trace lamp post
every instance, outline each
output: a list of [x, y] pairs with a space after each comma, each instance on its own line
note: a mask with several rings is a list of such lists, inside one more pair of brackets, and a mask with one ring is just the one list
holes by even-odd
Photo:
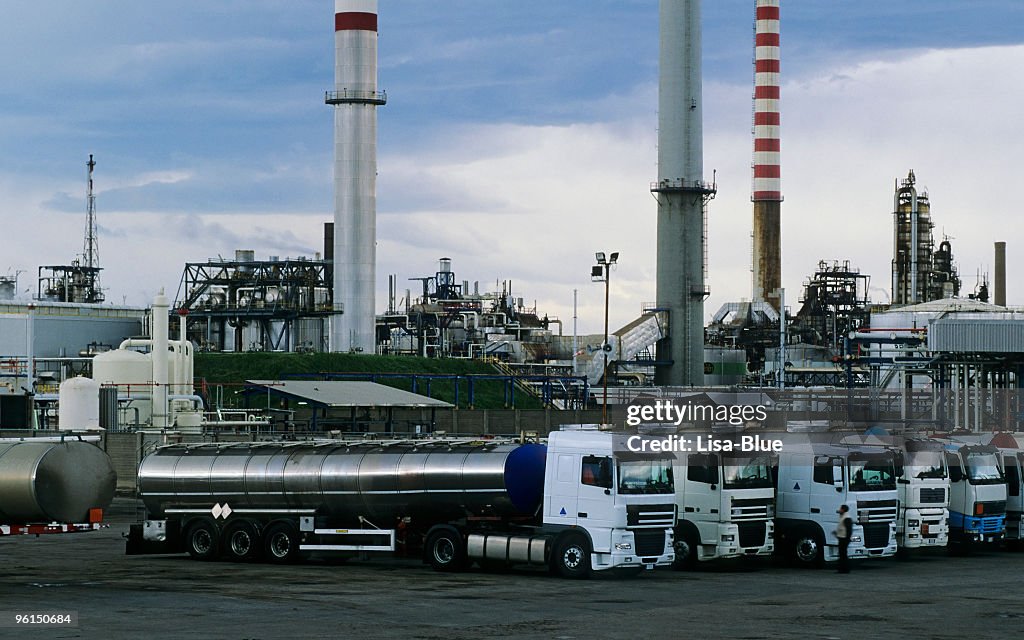
[[607, 400], [608, 386], [608, 355], [611, 350], [608, 340], [610, 277], [611, 266], [617, 263], [619, 252], [613, 252], [606, 258], [605, 252], [597, 252], [595, 256], [597, 264], [592, 267], [591, 276], [593, 282], [605, 282], [604, 334], [602, 349], [604, 357], [603, 378], [602, 425], [608, 424]]

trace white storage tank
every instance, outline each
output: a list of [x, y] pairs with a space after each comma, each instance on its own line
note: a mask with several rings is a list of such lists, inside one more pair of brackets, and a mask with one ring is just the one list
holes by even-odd
[[100, 385], [95, 380], [80, 376], [63, 381], [59, 389], [59, 429], [66, 430], [99, 429], [99, 393]]
[[98, 354], [93, 359], [93, 379], [102, 384], [116, 384], [121, 392], [127, 392], [150, 393], [153, 379], [151, 355], [128, 349], [118, 349]]

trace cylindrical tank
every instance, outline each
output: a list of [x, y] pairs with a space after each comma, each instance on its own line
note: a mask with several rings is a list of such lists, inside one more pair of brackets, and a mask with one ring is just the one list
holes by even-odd
[[85, 522], [91, 508], [106, 508], [112, 500], [116, 484], [116, 476], [110, 459], [105, 452], [92, 444], [80, 441], [52, 442], [19, 441], [0, 443], [0, 519], [6, 523], [51, 522]]
[[147, 354], [128, 349], [117, 349], [98, 354], [93, 359], [93, 379], [102, 384], [117, 384], [122, 391], [127, 391], [129, 386], [135, 387], [131, 391], [150, 392], [153, 379], [153, 370], [151, 357]]
[[440, 523], [473, 514], [499, 516], [532, 515], [542, 500], [546, 449], [543, 445], [485, 445], [411, 442], [394, 444], [290, 443], [264, 443], [221, 445], [172, 445], [158, 449], [143, 460], [138, 471], [139, 494], [152, 517], [160, 517], [167, 508], [208, 508], [217, 503], [228, 503], [232, 509], [313, 509], [320, 515], [352, 520], [361, 516], [384, 523], [403, 516]]
[[100, 385], [95, 380], [81, 376], [65, 380], [59, 387], [59, 428], [63, 430], [86, 429], [99, 429], [99, 393]]

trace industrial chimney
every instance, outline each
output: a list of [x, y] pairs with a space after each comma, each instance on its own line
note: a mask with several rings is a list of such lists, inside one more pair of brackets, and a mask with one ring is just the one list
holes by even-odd
[[331, 323], [330, 350], [337, 352], [357, 351], [375, 353], [375, 297], [376, 189], [376, 107], [386, 103], [386, 94], [377, 90], [377, 0], [335, 0], [335, 90], [326, 92], [325, 102], [335, 108], [335, 194], [333, 296], [335, 314]]
[[782, 199], [780, 161], [780, 0], [756, 0], [753, 126], [754, 141], [752, 194], [753, 210], [753, 249], [752, 253], [753, 299], [768, 302], [781, 313], [779, 295], [781, 284], [781, 231], [780, 220]]
[[994, 304], [1001, 306], [1006, 306], [1006, 241], [998, 241], [994, 243]]
[[650, 186], [658, 201], [657, 236], [657, 306], [669, 312], [668, 336], [657, 344], [657, 360], [663, 364], [656, 368], [656, 385], [703, 385], [704, 370], [703, 345], [703, 304], [710, 292], [705, 281], [706, 261], [706, 235], [705, 218], [706, 202], [715, 195], [715, 186], [703, 181], [702, 129], [701, 40], [700, 0], [660, 0], [660, 21], [658, 181]]

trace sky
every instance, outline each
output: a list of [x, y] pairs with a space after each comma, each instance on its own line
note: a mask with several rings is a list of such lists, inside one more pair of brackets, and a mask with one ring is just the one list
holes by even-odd
[[[333, 87], [333, 2], [329, 0], [180, 0], [170, 5], [124, 0], [22, 2], [1, 0], [5, 17], [0, 32], [0, 275], [19, 273], [19, 291], [33, 290], [39, 264], [67, 264], [84, 251], [86, 160], [94, 153], [102, 283], [109, 303], [144, 305], [162, 288], [177, 292], [184, 265], [251, 248], [258, 257], [312, 256], [322, 249], [322, 223], [333, 219], [333, 115], [322, 94]], [[648, 186], [657, 174], [658, 9], [656, 0], [379, 0], [379, 83], [389, 100], [378, 112], [378, 311], [386, 307], [388, 273], [416, 292], [412, 278], [434, 274], [440, 257], [451, 257], [457, 280], [479, 281], [482, 291], [511, 280], [513, 294], [573, 329], [573, 290], [577, 290], [579, 333], [601, 331], [604, 290], [588, 278], [596, 250], [621, 253], [611, 281], [610, 323], [613, 329], [632, 320], [655, 295], [655, 203]], [[782, 185], [783, 283], [792, 309], [819, 260], [845, 260], [871, 276], [872, 301], [889, 301], [893, 187], [912, 168], [931, 201], [937, 242], [949, 235], [967, 294], [992, 269], [994, 240], [1007, 241], [1008, 304], [1024, 305], [1021, 209], [1016, 191], [1024, 128], [1021, 122], [1024, 4], [1018, 0], [782, 0]], [[723, 303], [750, 297], [753, 0], [708, 0], [703, 3], [704, 168], [719, 190], [708, 210], [708, 317]]]

